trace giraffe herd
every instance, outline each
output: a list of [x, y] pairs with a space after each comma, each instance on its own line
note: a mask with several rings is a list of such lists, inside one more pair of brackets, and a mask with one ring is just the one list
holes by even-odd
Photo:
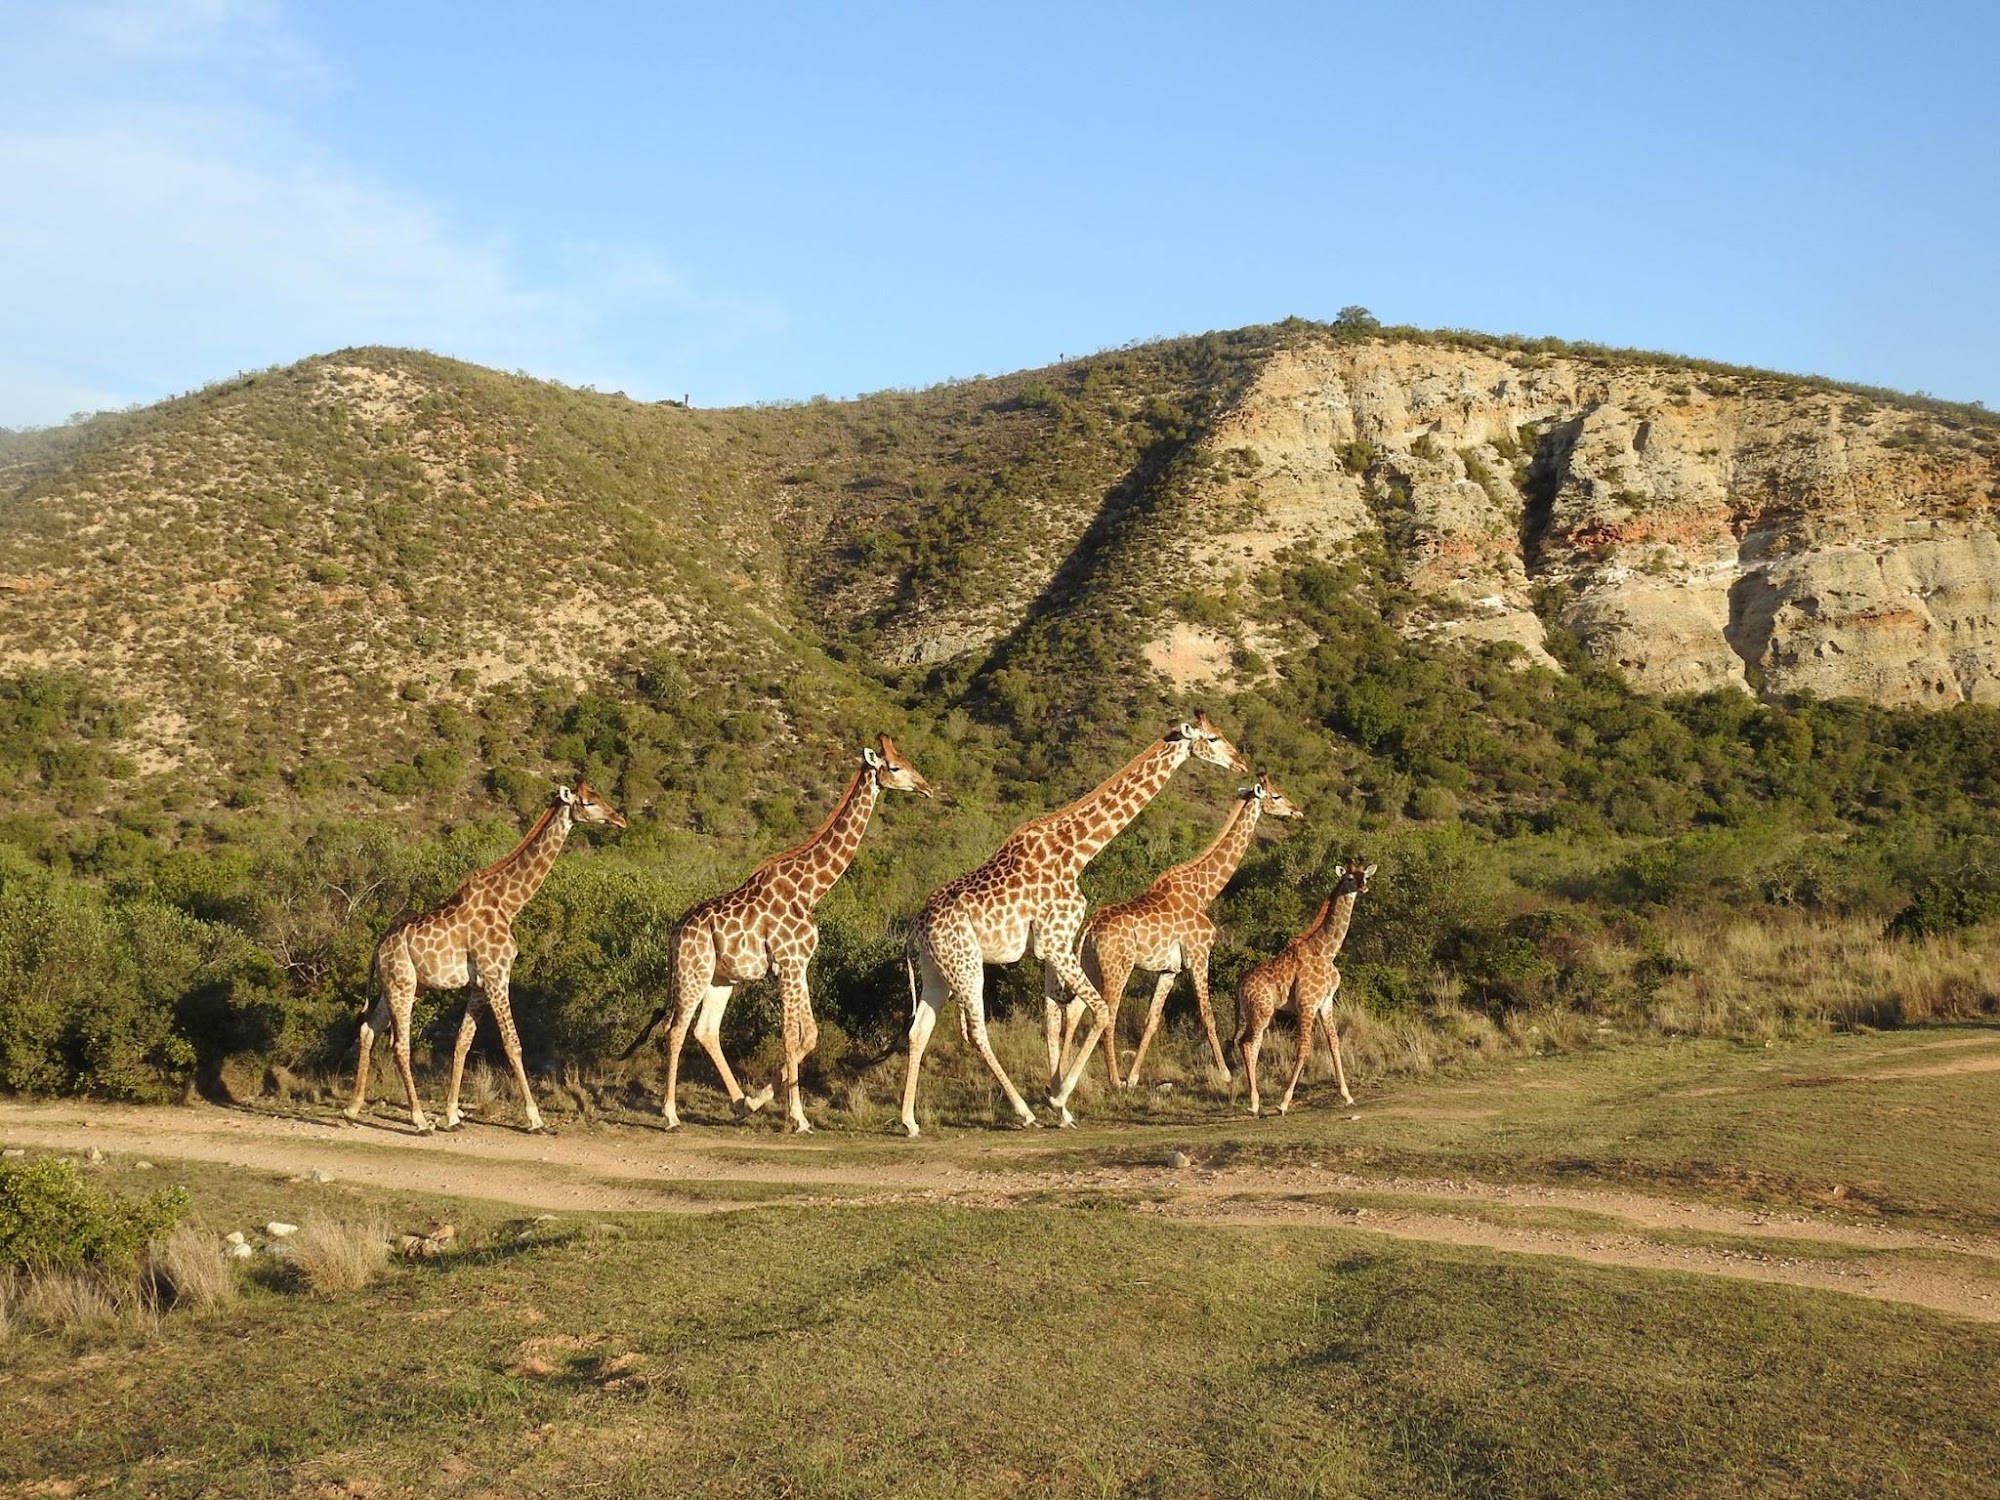
[[[1041, 1124], [993, 1050], [984, 1003], [984, 966], [1033, 959], [1041, 965], [1048, 1055], [1047, 1105], [1060, 1127], [1076, 1123], [1068, 1103], [1100, 1041], [1111, 1086], [1134, 1087], [1177, 976], [1188, 973], [1219, 1078], [1231, 1077], [1210, 1004], [1207, 967], [1219, 932], [1207, 912], [1242, 862], [1260, 819], [1304, 817], [1265, 774], [1240, 792], [1222, 829], [1202, 854], [1161, 874], [1141, 896], [1091, 913], [1078, 881], [1085, 867], [1193, 759], [1242, 774], [1252, 767], [1204, 714], [1173, 728], [1085, 796], [1016, 828], [985, 863], [934, 891], [913, 923], [905, 953], [912, 1013], [900, 1117], [905, 1135], [917, 1138], [919, 1071], [942, 1006], [955, 1000], [961, 1034], [995, 1078], [1021, 1127]], [[679, 1064], [689, 1029], [707, 1052], [739, 1121], [768, 1105], [782, 1087], [789, 1126], [810, 1132], [799, 1086], [800, 1067], [817, 1045], [807, 972], [818, 943], [815, 909], [851, 864], [883, 788], [934, 797], [931, 785], [886, 735], [869, 748], [825, 822], [800, 845], [764, 860], [739, 887], [691, 907], [674, 929], [669, 994], [624, 1055], [630, 1058], [663, 1021], [669, 1021], [662, 1114], [668, 1128], [678, 1128]], [[511, 854], [468, 877], [442, 905], [395, 925], [375, 949], [374, 973], [379, 993], [359, 1032], [359, 1057], [348, 1119], [363, 1112], [373, 1039], [387, 1029], [416, 1131], [432, 1129], [416, 1090], [410, 1055], [412, 1009], [420, 988], [471, 988], [454, 1049], [443, 1129], [459, 1127], [462, 1074], [480, 1010], [491, 1011], [534, 1132], [545, 1128], [527, 1078], [508, 998], [513, 918], [538, 890], [577, 822], [623, 828], [627, 820], [586, 784], [565, 788]], [[1234, 1052], [1248, 1076], [1250, 1114], [1261, 1113], [1257, 1066], [1264, 1035], [1279, 1012], [1296, 1012], [1299, 1044], [1279, 1113], [1287, 1113], [1317, 1035], [1325, 1036], [1343, 1100], [1351, 1103], [1332, 1009], [1341, 981], [1334, 961], [1374, 867], [1350, 862], [1311, 923], [1277, 955], [1248, 969], [1238, 988]], [[780, 985], [782, 1064], [774, 1082], [747, 1093], [722, 1050], [720, 1021], [736, 986], [769, 976]], [[1117, 1008], [1135, 967], [1156, 977], [1142, 1036], [1122, 1078], [1115, 1045]], [[1086, 1012], [1092, 1023], [1079, 1048], [1074, 1036]]]

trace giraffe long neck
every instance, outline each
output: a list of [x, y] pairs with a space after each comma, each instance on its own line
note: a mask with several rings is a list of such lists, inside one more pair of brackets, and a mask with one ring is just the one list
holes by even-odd
[[1322, 909], [1323, 914], [1317, 925], [1309, 932], [1308, 942], [1315, 951], [1326, 957], [1331, 957], [1340, 952], [1349, 928], [1358, 893], [1352, 890], [1347, 890], [1330, 899]]
[[850, 866], [870, 820], [879, 790], [873, 770], [865, 765], [854, 777], [824, 824], [804, 844], [778, 857], [794, 866], [799, 890], [809, 904], [816, 904]]
[[551, 810], [511, 855], [485, 872], [490, 877], [495, 901], [509, 920], [523, 908], [539, 889], [560, 853], [573, 826], [573, 815], [569, 806], [565, 804]]
[[1144, 809], [1191, 753], [1187, 740], [1161, 739], [1092, 791], [1055, 815], [1046, 824], [1061, 857], [1075, 875]]
[[1177, 869], [1178, 882], [1204, 907], [1218, 897], [1241, 864], [1261, 815], [1262, 799], [1254, 795], [1241, 797], [1223, 828], [1203, 853]]

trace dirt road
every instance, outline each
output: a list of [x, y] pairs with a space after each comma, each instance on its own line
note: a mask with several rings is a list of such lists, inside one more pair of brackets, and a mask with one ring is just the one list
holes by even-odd
[[543, 1136], [488, 1124], [421, 1138], [384, 1118], [353, 1126], [330, 1112], [111, 1106], [73, 1102], [0, 1102], [0, 1141], [11, 1147], [222, 1163], [286, 1175], [325, 1169], [350, 1182], [484, 1199], [546, 1211], [715, 1210], [753, 1205], [717, 1195], [713, 1185], [753, 1183], [786, 1189], [786, 1202], [823, 1205], [931, 1201], [999, 1209], [1086, 1193], [1127, 1198], [1135, 1211], [1188, 1222], [1320, 1227], [1605, 1264], [1784, 1284], [1917, 1305], [1971, 1319], [2000, 1322], [2000, 1241], [1628, 1193], [1517, 1184], [1364, 1177], [1313, 1167], [1167, 1165], [1080, 1169], [1037, 1165], [1066, 1138], [984, 1133], [919, 1144], [825, 1141], [693, 1127], [674, 1133], [638, 1125], [602, 1125]]

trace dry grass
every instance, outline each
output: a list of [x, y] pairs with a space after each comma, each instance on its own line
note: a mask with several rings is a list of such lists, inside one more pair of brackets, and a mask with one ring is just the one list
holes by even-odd
[[300, 1282], [315, 1294], [328, 1295], [357, 1290], [369, 1284], [386, 1265], [388, 1250], [386, 1225], [379, 1218], [351, 1219], [310, 1216], [303, 1220], [298, 1233], [287, 1242], [287, 1263]]
[[156, 1299], [161, 1305], [204, 1307], [233, 1301], [239, 1291], [234, 1267], [224, 1256], [216, 1235], [192, 1225], [184, 1224], [175, 1229], [149, 1253], [148, 1279]]
[[30, 1271], [16, 1283], [16, 1311], [22, 1321], [49, 1332], [68, 1333], [100, 1329], [143, 1318], [149, 1311], [136, 1281], [115, 1282], [95, 1273], [51, 1269]]
[[1805, 1025], [1814, 1029], [1894, 1026], [1974, 1017], [2000, 1009], [2000, 982], [1995, 981], [1989, 942], [1970, 937], [1936, 936], [1916, 942], [1884, 937], [1877, 922], [1864, 918], [1787, 917], [1722, 925], [1685, 918], [1669, 930], [1664, 947], [1688, 971], [1663, 981], [1654, 998], [1651, 1017], [1662, 1029], [1694, 1035], [1773, 1036]]

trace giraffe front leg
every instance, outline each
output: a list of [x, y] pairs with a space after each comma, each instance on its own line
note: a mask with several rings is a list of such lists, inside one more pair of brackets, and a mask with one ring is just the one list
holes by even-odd
[[804, 1112], [799, 1081], [800, 1065], [817, 1041], [817, 1029], [811, 1014], [810, 999], [805, 963], [786, 963], [778, 972], [783, 1004], [782, 1037], [784, 1056], [781, 1075], [789, 1121], [796, 1133], [811, 1133], [812, 1127]]
[[519, 1037], [511, 1012], [508, 971], [502, 967], [490, 976], [481, 974], [481, 987], [501, 1035], [504, 1050], [522, 1096], [529, 1132], [541, 1132], [547, 1129], [534, 1098], [525, 1069]]
[[[1109, 1007], [1089, 981], [1064, 941], [1058, 945], [1056, 960], [1062, 978], [1073, 994], [1083, 1000], [1092, 1009], [1092, 1026], [1060, 1088], [1048, 1101], [1058, 1113], [1058, 1123], [1061, 1128], [1074, 1128], [1075, 1122], [1067, 1104], [1090, 1059], [1109, 1027], [1111, 1018]], [[1112, 1085], [1115, 1089], [1119, 1084], [1114, 1055], [1107, 1055]]]
[[1209, 985], [1209, 950], [1205, 948], [1190, 956], [1190, 975], [1197, 1001], [1200, 1018], [1223, 1085], [1227, 1086], [1230, 1076], [1229, 1063], [1216, 1029]]
[[[1354, 1101], [1345, 1078], [1341, 1047], [1333, 1014], [1333, 1001], [1331, 997], [1320, 1012], [1319, 1019], [1335, 1064], [1337, 1081], [1344, 1103], [1352, 1105]], [[1338, 977], [1336, 973], [1335, 995], [1338, 990]]]
[[483, 990], [475, 990], [468, 1000], [455, 1043], [444, 1120], [441, 1128], [448, 1131], [459, 1129], [463, 1122], [460, 1106], [461, 1085], [466, 1060], [475, 1032], [477, 1013], [483, 1002]]
[[1310, 1058], [1315, 1035], [1317, 1011], [1301, 994], [1296, 997], [1299, 1018], [1297, 1048], [1294, 1064], [1288, 1084], [1277, 1110], [1281, 1116], [1287, 1114], [1292, 1104], [1296, 1089]]
[[1045, 1041], [1049, 1065], [1049, 1086], [1052, 1091], [1062, 1073], [1074, 1027], [1064, 1027], [1064, 1009], [1059, 979], [1048, 962], [1042, 964]]

